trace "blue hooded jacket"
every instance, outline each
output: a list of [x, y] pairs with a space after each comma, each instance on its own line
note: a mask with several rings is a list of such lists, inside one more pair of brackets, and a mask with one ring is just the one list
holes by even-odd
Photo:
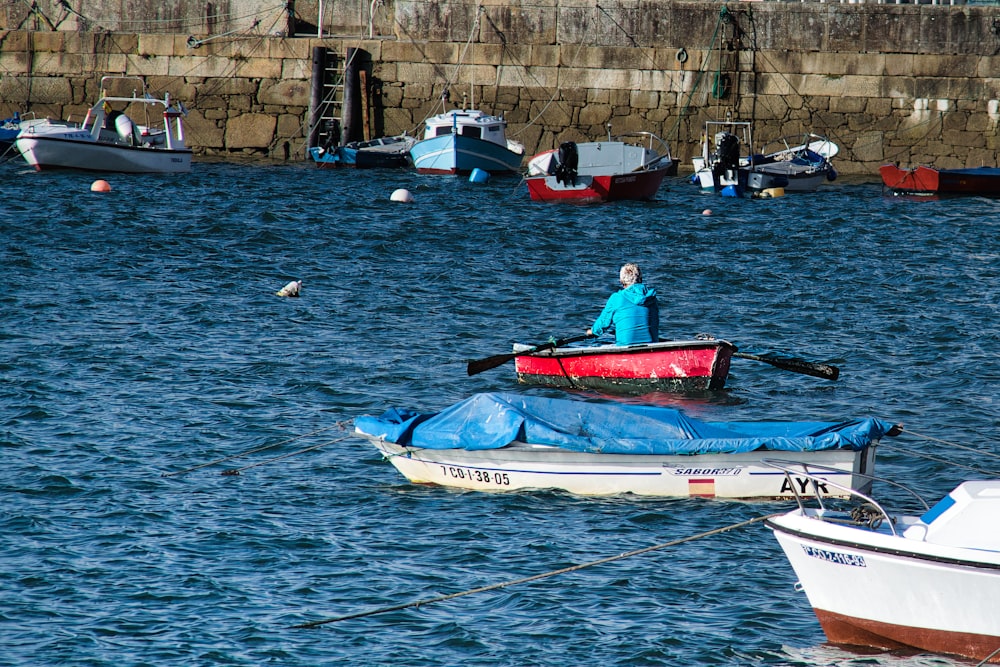
[[616, 292], [610, 296], [604, 308], [591, 328], [594, 335], [598, 336], [610, 329], [615, 329], [616, 345], [628, 345], [658, 341], [659, 312], [655, 289], [645, 287], [642, 283], [637, 283]]

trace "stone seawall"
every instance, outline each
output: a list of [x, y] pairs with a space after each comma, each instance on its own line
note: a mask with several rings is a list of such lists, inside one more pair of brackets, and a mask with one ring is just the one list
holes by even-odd
[[438, 3], [395, 2], [391, 36], [322, 38], [264, 34], [200, 40], [191, 35], [8, 30], [0, 34], [0, 115], [18, 111], [81, 120], [96, 97], [101, 74], [142, 75], [151, 91], [169, 93], [188, 107], [187, 141], [199, 154], [303, 158], [309, 122], [313, 46], [323, 46], [338, 54], [358, 47], [370, 56], [370, 125], [385, 134], [418, 131], [425, 117], [440, 110], [439, 96], [447, 85], [453, 106], [473, 104], [507, 118], [511, 135], [533, 152], [567, 140], [588, 140], [631, 131], [651, 131], [663, 136], [686, 165], [697, 151], [704, 121], [727, 117], [754, 121], [756, 148], [778, 137], [812, 132], [827, 135], [842, 147], [836, 162], [841, 173], [874, 174], [885, 161], [953, 167], [998, 164], [1000, 103], [1000, 9], [994, 7], [780, 3], [643, 2], [608, 10], [592, 2], [553, 0], [534, 4], [450, 2], [448, 14], [432, 13]]

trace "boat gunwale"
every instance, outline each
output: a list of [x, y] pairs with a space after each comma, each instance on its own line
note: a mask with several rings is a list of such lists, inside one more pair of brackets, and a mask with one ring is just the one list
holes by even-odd
[[621, 354], [626, 355], [685, 349], [731, 348], [733, 352], [739, 351], [737, 347], [728, 341], [719, 339], [715, 340], [661, 341], [654, 343], [642, 343], [626, 346], [618, 346], [613, 344], [588, 347], [563, 347], [551, 348], [534, 352], [523, 352], [518, 350], [517, 346], [526, 344], [516, 343], [514, 351], [520, 356], [537, 357], [566, 357]]
[[[861, 552], [874, 553], [914, 560], [961, 566], [977, 570], [1000, 570], [1000, 552], [964, 547], [957, 547], [907, 538], [902, 535], [889, 535], [868, 530], [864, 534], [875, 535], [880, 539], [896, 541], [904, 541], [908, 544], [925, 545], [931, 550], [954, 550], [973, 551], [978, 554], [992, 555], [996, 562], [977, 560], [941, 555], [872, 544], [802, 530], [784, 525], [777, 522], [790, 514], [786, 514], [781, 517], [765, 519], [765, 526], [775, 532], [785, 534], [801, 540], [854, 549]], [[816, 521], [823, 525], [839, 530], [864, 530], [863, 526], [838, 526], [822, 519], [799, 511], [795, 511], [790, 515], [807, 521]]]

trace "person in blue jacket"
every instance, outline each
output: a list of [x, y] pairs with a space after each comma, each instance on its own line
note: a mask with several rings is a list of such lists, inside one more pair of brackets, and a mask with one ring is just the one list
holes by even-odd
[[617, 345], [627, 345], [656, 342], [658, 338], [659, 317], [658, 304], [655, 290], [644, 286], [640, 267], [633, 263], [627, 263], [620, 268], [620, 283], [623, 288], [609, 297], [602, 311], [593, 324], [587, 331], [588, 335], [599, 336], [606, 331], [614, 330]]

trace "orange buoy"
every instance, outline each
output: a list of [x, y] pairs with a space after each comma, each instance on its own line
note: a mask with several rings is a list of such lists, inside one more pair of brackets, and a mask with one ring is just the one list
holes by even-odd
[[712, 215], [712, 210], [710, 209], [706, 209], [704, 210], [703, 210], [702, 214], [707, 216]]
[[110, 192], [111, 188], [110, 184], [106, 181], [102, 179], [98, 179], [92, 183], [91, 188], [91, 192]]

